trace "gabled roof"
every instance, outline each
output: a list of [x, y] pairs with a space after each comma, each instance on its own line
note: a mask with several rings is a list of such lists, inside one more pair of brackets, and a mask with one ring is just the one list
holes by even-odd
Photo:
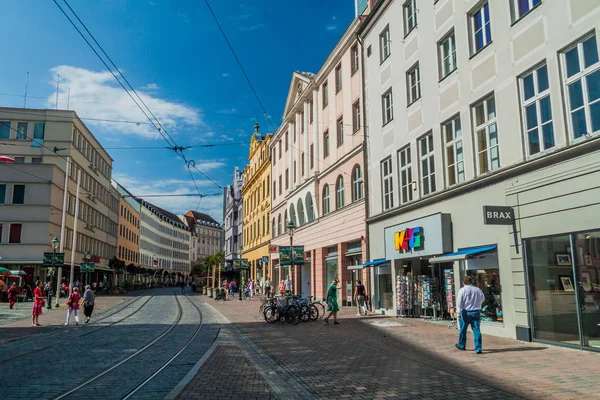
[[205, 225], [217, 227], [220, 227], [220, 224], [213, 218], [207, 214], [195, 211], [194, 211], [189, 210], [185, 215], [187, 219], [187, 217], [192, 217], [193, 222], [194, 220], [194, 225]]
[[313, 73], [296, 71], [292, 73], [292, 78], [284, 110], [283, 116], [285, 120], [285, 118], [293, 107], [301, 94], [315, 77]]

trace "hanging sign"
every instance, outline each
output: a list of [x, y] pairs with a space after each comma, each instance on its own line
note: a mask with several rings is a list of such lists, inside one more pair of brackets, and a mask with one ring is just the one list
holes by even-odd
[[263, 256], [262, 258], [262, 262], [264, 263], [268, 263], [269, 261], [269, 257], [267, 256]]
[[[63, 253], [44, 253], [43, 260], [43, 266], [46, 267], [63, 267], [65, 266], [64, 262], [65, 254]], [[53, 261], [53, 256], [54, 258], [54, 264]]]
[[512, 225], [514, 220], [514, 210], [512, 207], [500, 206], [483, 206], [484, 214], [484, 224], [489, 225]]
[[[280, 246], [279, 251], [280, 265], [291, 265], [291, 252], [289, 246]], [[293, 249], [294, 265], [304, 265], [304, 246], [294, 246]]]
[[268, 248], [269, 253], [278, 253], [279, 251], [279, 246], [275, 245], [270, 245]]

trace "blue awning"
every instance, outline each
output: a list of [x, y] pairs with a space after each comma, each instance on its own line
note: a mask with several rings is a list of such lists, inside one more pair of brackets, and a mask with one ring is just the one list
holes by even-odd
[[493, 251], [497, 249], [497, 245], [491, 245], [485, 246], [475, 247], [464, 249], [458, 251], [429, 259], [429, 264], [440, 263], [451, 262], [459, 260], [464, 260], [475, 256], [480, 254], [489, 252]]
[[352, 270], [359, 269], [376, 266], [389, 262], [389, 260], [383, 259], [378, 259], [372, 261], [357, 265], [352, 266], [348, 266], [348, 270]]

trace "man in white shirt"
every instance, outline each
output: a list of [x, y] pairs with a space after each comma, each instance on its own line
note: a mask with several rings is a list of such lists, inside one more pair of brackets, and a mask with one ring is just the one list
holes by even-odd
[[284, 283], [286, 292], [289, 292], [291, 295], [292, 289], [292, 281], [290, 275], [288, 275], [287, 278]]
[[459, 319], [460, 329], [459, 331], [458, 342], [455, 347], [460, 350], [466, 350], [466, 339], [468, 327], [470, 324], [473, 330], [475, 350], [477, 354], [482, 354], [482, 338], [480, 330], [481, 312], [481, 305], [484, 299], [484, 295], [481, 289], [472, 285], [472, 278], [468, 275], [463, 278], [464, 287], [459, 290], [457, 298], [457, 315]]

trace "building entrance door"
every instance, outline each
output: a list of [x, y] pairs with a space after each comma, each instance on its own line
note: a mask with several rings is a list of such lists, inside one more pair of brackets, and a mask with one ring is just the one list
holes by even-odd
[[307, 297], [311, 295], [311, 272], [310, 263], [305, 263], [301, 268], [301, 272], [300, 276], [301, 282], [301, 296], [303, 297]]

